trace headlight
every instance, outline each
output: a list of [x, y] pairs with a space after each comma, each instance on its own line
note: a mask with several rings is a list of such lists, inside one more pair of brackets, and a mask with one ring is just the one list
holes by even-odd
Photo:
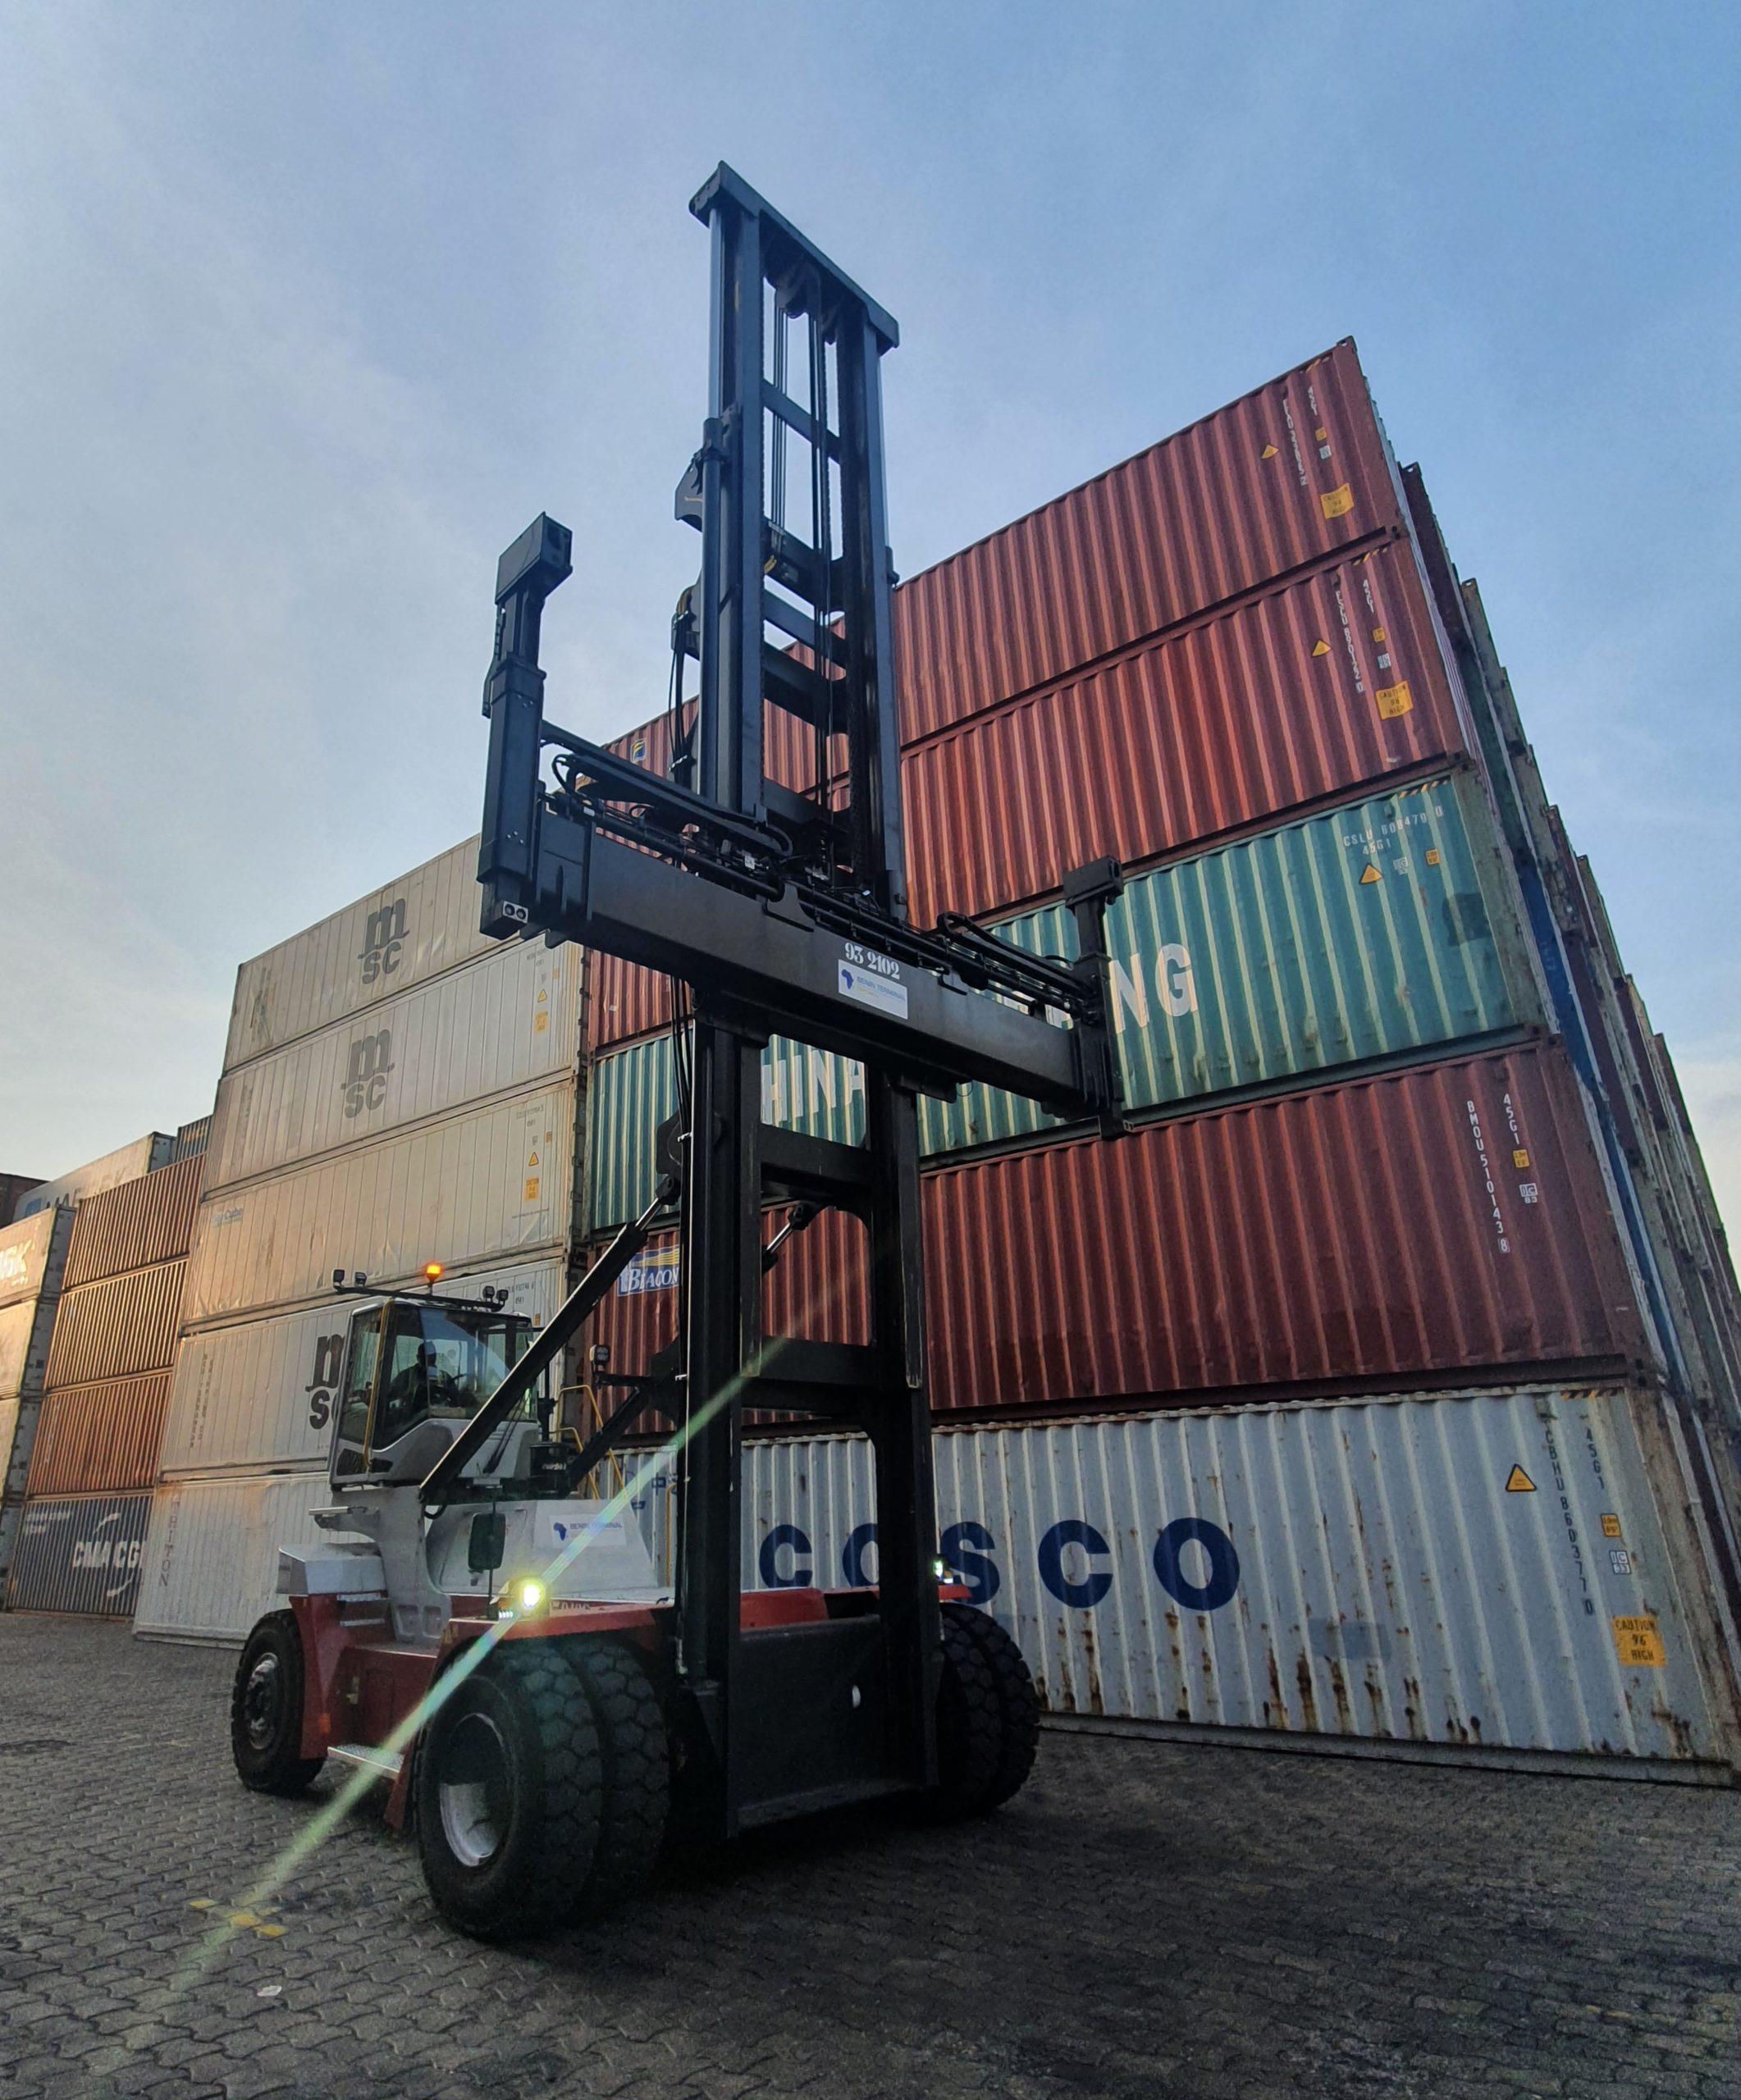
[[498, 1612], [519, 1619], [540, 1616], [547, 1608], [549, 1600], [546, 1586], [541, 1581], [533, 1577], [522, 1577], [511, 1582], [497, 1598]]

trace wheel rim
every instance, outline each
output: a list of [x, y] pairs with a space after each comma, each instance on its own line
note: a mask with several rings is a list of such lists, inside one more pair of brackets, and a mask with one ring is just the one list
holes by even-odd
[[252, 1667], [243, 1696], [243, 1716], [249, 1743], [253, 1750], [263, 1752], [270, 1748], [281, 1728], [284, 1700], [283, 1675], [279, 1657], [269, 1652], [261, 1655]]
[[444, 1837], [454, 1857], [467, 1868], [481, 1868], [496, 1855], [504, 1842], [509, 1821], [510, 1767], [506, 1748], [499, 1729], [488, 1715], [474, 1710], [461, 1718], [447, 1742], [442, 1758], [439, 1786], [440, 1816]]

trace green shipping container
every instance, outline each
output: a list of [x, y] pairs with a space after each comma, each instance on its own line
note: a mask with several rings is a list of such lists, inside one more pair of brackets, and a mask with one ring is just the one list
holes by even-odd
[[[657, 1178], [654, 1158], [656, 1130], [676, 1112], [677, 1098], [670, 1038], [666, 1033], [597, 1058], [592, 1067], [588, 1091], [589, 1173], [587, 1208], [590, 1230], [605, 1231], [637, 1214], [651, 1198]], [[808, 1046], [775, 1037], [762, 1056], [763, 1121], [843, 1143], [858, 1144], [865, 1139], [862, 1067]]]
[[[1358, 802], [1159, 868], [1131, 880], [1108, 917], [1116, 1025], [1127, 1108], [1149, 1109], [1486, 1036], [1538, 1017], [1518, 921], [1501, 880], [1493, 837], [1479, 786], [1469, 776], [1452, 776]], [[1056, 1121], [1023, 1098], [965, 1086], [954, 1105], [921, 1104], [921, 1141], [927, 1152], [957, 1151], [1053, 1127]], [[1074, 928], [1062, 905], [1049, 906], [998, 929], [1024, 947], [1063, 957], [1075, 955]]]
[[[1140, 1112], [1490, 1036], [1539, 1018], [1521, 933], [1497, 858], [1492, 833], [1478, 783], [1462, 774], [1375, 797], [1134, 877], [1108, 916], [1116, 1027], [1128, 1108]], [[662, 1036], [599, 1059], [592, 1071], [591, 1221], [595, 1230], [615, 1226], [643, 1206], [653, 1187], [653, 1132], [676, 1106], [669, 1041]], [[856, 1065], [776, 1038], [764, 1057], [764, 1120], [853, 1144], [863, 1139], [862, 1076]], [[921, 1100], [921, 1146], [929, 1154], [965, 1150], [1053, 1128], [1056, 1121], [1021, 1097], [966, 1086], [953, 1103]], [[999, 934], [1031, 952], [1073, 956], [1074, 926], [1059, 904], [1000, 924]]]

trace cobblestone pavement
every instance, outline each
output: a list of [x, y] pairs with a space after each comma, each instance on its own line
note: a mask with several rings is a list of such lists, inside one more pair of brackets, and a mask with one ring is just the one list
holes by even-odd
[[[1271, 2100], [1300, 2095], [1563, 2096], [1740, 2096], [1741, 1796], [1716, 1792], [1191, 1748], [1048, 1732], [1034, 1783], [1001, 1816], [938, 1833], [861, 1815], [765, 1836], [668, 1872], [646, 1900], [610, 1924], [522, 1952], [483, 1950], [441, 1928], [425, 1898], [414, 1850], [361, 1807], [285, 1886], [258, 1929], [222, 1925], [263, 1864], [308, 1828], [317, 1806], [250, 1796], [230, 1774], [226, 1721], [228, 1655], [134, 1643], [121, 1628], [0, 1617], [0, 2096], [260, 2097], [520, 2100], [520, 2095], [807, 2095], [822, 2100], [966, 2094]], [[225, 1937], [202, 1970], [215, 1919]]]

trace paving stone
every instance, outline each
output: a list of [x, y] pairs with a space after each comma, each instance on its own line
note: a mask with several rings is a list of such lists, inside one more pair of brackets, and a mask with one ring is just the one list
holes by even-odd
[[1741, 1979], [1726, 1924], [1741, 1912], [1741, 1794], [1250, 1753], [1048, 1732], [1031, 1785], [997, 1818], [938, 1832], [870, 1815], [839, 1815], [669, 1863], [641, 1902], [610, 1922], [519, 1949], [487, 1948], [448, 1933], [427, 1901], [414, 1854], [366, 1800], [255, 1909], [282, 1937], [226, 1924], [330, 1795], [288, 1802], [246, 1794], [228, 1767], [228, 1654], [138, 1644], [118, 1627], [0, 1616], [1, 1740], [23, 1725], [75, 1746], [51, 1762], [16, 1762], [0, 1800], [0, 2100], [537, 2100], [540, 2096], [767, 2100], [1222, 2100], [1741, 2099]]

